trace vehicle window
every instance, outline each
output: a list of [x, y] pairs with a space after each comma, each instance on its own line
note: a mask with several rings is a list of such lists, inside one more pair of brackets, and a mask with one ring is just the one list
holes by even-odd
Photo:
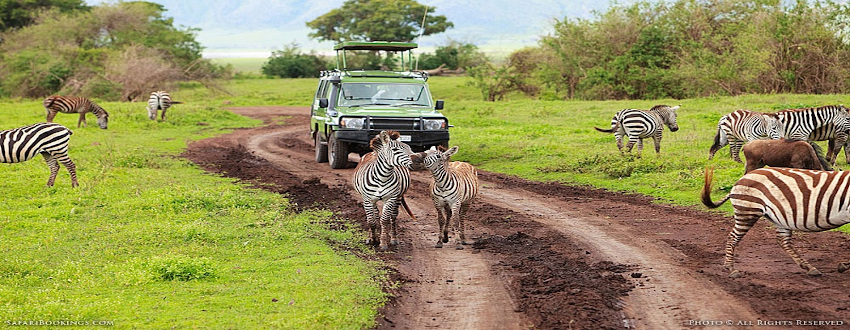
[[322, 79], [316, 93], [316, 98], [326, 98], [328, 93], [328, 89], [327, 87], [329, 83], [327, 81], [323, 80]]
[[342, 85], [339, 101], [339, 106], [353, 106], [376, 105], [399, 106], [417, 106], [430, 107], [430, 97], [424, 85], [420, 84], [375, 83], [346, 83]]

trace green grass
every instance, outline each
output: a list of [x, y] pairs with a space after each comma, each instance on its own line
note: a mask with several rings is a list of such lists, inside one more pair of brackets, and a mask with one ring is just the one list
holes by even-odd
[[221, 65], [232, 65], [235, 71], [240, 73], [257, 74], [261, 74], [261, 69], [263, 65], [269, 58], [216, 58], [211, 60], [213, 63]]
[[[337, 231], [328, 229], [338, 221], [328, 212], [293, 213], [287, 200], [279, 195], [246, 188], [230, 179], [209, 175], [178, 155], [190, 141], [220, 134], [233, 128], [255, 126], [258, 122], [218, 109], [227, 97], [207, 98], [187, 92], [175, 92], [175, 97], [187, 103], [169, 109], [169, 122], [153, 122], [147, 119], [143, 103], [100, 103], [110, 114], [109, 130], [98, 129], [91, 115], [88, 128], [76, 129], [76, 115], [58, 115], [56, 121], [73, 129], [70, 156], [77, 165], [80, 187], [71, 189], [67, 172], [63, 167], [54, 187], [45, 187], [49, 170], [40, 157], [24, 163], [0, 165], [4, 205], [0, 211], [0, 245], [4, 250], [0, 258], [0, 322], [52, 320], [107, 321], [121, 328], [244, 328], [267, 327], [302, 328], [362, 328], [371, 326], [386, 297], [380, 287], [385, 278], [378, 264], [361, 259], [356, 255], [372, 253], [359, 243], [365, 236], [352, 229]], [[0, 100], [0, 112], [4, 119], [1, 130], [45, 120], [40, 100]], [[240, 81], [227, 88], [241, 94]], [[273, 92], [254, 94], [260, 102]], [[247, 103], [242, 96], [232, 99]]]

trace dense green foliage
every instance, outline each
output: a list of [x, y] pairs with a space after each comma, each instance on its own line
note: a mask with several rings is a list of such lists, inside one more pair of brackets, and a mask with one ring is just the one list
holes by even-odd
[[[178, 157], [189, 141], [220, 134], [230, 129], [258, 125], [257, 121], [234, 115], [218, 107], [226, 100], [234, 104], [303, 104], [304, 100], [291, 100], [290, 89], [298, 96], [309, 95], [314, 81], [292, 84], [291, 80], [255, 80], [229, 83], [226, 88], [237, 97], [203, 88], [200, 84], [188, 84], [172, 95], [185, 103], [171, 107], [168, 122], [148, 121], [143, 103], [100, 102], [110, 113], [110, 129], [75, 128], [76, 115], [58, 115], [56, 121], [74, 129], [69, 154], [78, 167], [80, 187], [71, 189], [67, 171], [61, 170], [54, 187], [46, 187], [48, 168], [40, 157], [27, 162], [0, 166], [4, 206], [0, 214], [0, 244], [5, 249], [0, 258], [0, 321], [104, 321], [121, 328], [371, 328], [379, 307], [386, 299], [380, 285], [386, 280], [379, 266], [356, 256], [374, 253], [361, 243], [366, 236], [323, 210], [296, 214], [285, 197], [235, 183], [232, 179], [209, 175], [187, 160]], [[0, 100], [5, 129], [45, 120], [41, 100]]]
[[[822, 94], [850, 92], [850, 46], [846, 28], [850, 22], [850, 6], [843, 2], [829, 1], [798, 1], [790, 3], [778, 0], [677, 0], [670, 2], [654, 2], [642, 1], [629, 5], [613, 5], [608, 11], [596, 13], [592, 19], [564, 18], [555, 22], [552, 33], [542, 37], [539, 46], [515, 52], [506, 63], [508, 76], [502, 80], [516, 82], [507, 92], [520, 90], [545, 99], [635, 99], [686, 98], [754, 93], [809, 93]], [[487, 69], [491, 76], [498, 68]]]
[[[453, 23], [447, 21], [446, 17], [442, 15], [433, 15], [435, 7], [427, 7], [414, 0], [346, 0], [340, 8], [331, 11], [307, 23], [308, 27], [314, 30], [308, 36], [321, 40], [341, 42], [348, 41], [400, 41], [409, 42], [414, 40], [420, 34], [420, 30], [424, 28], [422, 35], [429, 35], [443, 32], [448, 29], [453, 27]], [[428, 13], [423, 27], [423, 15], [426, 15], [426, 8]]]
[[0, 32], [23, 27], [34, 23], [36, 13], [40, 10], [56, 9], [62, 12], [68, 12], [88, 9], [83, 0], [0, 0]]
[[204, 80], [222, 73], [220, 68], [201, 58], [202, 47], [195, 39], [195, 29], [178, 29], [173, 26], [173, 19], [162, 15], [166, 11], [161, 5], [141, 1], [104, 4], [85, 11], [81, 10], [64, 13], [55, 10], [40, 12], [36, 23], [0, 35], [3, 41], [0, 45], [0, 76], [5, 77], [0, 83], [0, 95], [20, 97], [41, 97], [57, 93], [95, 97], [111, 100], [135, 100], [146, 97], [150, 91], [173, 87], [175, 81], [187, 79]]
[[314, 54], [304, 54], [299, 51], [296, 45], [290, 45], [281, 50], [273, 51], [267, 62], [262, 65], [261, 72], [268, 77], [295, 78], [315, 77], [319, 76], [320, 71], [326, 70], [329, 66], [326, 60], [321, 56]]
[[437, 47], [434, 54], [426, 53], [419, 55], [419, 68], [425, 70], [434, 69], [444, 65], [446, 69], [454, 70], [461, 69], [465, 69], [478, 66], [488, 62], [488, 58], [479, 49], [476, 45], [469, 43], [463, 43], [455, 41], [451, 41], [446, 45]]

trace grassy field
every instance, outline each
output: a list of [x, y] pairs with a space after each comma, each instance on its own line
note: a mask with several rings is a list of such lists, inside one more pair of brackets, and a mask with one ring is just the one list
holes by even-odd
[[[122, 328], [242, 328], [269, 327], [300, 328], [361, 328], [373, 325], [377, 308], [387, 299], [380, 286], [385, 277], [378, 266], [355, 255], [372, 253], [359, 243], [364, 236], [352, 230], [334, 231], [327, 228], [338, 221], [326, 212], [293, 213], [286, 199], [278, 195], [244, 187], [229, 179], [212, 176], [178, 156], [189, 141], [216, 135], [237, 127], [255, 126], [259, 122], [240, 117], [218, 107], [233, 95], [222, 94], [214, 98], [177, 92], [174, 97], [188, 103], [171, 108], [168, 123], [148, 121], [143, 103], [99, 103], [111, 113], [109, 130], [98, 129], [90, 115], [88, 128], [75, 128], [76, 115], [57, 115], [57, 121], [73, 129], [70, 154], [78, 169], [80, 187], [72, 190], [67, 172], [63, 167], [54, 187], [45, 187], [48, 171], [41, 157], [24, 163], [0, 165], [0, 188], [4, 193], [4, 204], [0, 213], [0, 245], [5, 249], [0, 259], [0, 324], [21, 324], [15, 322], [104, 322]], [[40, 100], [0, 100], [3, 130], [45, 120]], [[238, 82], [230, 89], [243, 95], [234, 99], [236, 103], [265, 103], [269, 100], [246, 101], [252, 97], [264, 98], [266, 94], [241, 93]]]
[[[388, 299], [379, 287], [385, 277], [380, 266], [355, 256], [372, 251], [360, 244], [364, 234], [353, 230], [335, 231], [328, 229], [337, 219], [325, 212], [293, 213], [285, 197], [244, 187], [229, 179], [212, 176], [178, 156], [188, 142], [260, 123], [222, 110], [227, 106], [270, 105], [308, 105], [317, 82], [313, 79], [251, 79], [226, 82], [213, 91], [196, 84], [185, 84], [172, 95], [183, 103], [170, 110], [168, 123], [149, 122], [142, 103], [100, 102], [111, 114], [109, 130], [92, 127], [75, 129], [76, 115], [59, 115], [56, 120], [74, 130], [70, 155], [77, 165], [81, 186], [73, 190], [63, 167], [54, 187], [45, 187], [48, 171], [42, 159], [0, 166], [0, 188], [4, 193], [4, 205], [0, 212], [0, 244], [6, 249], [0, 258], [0, 323], [24, 321], [106, 321], [123, 328], [241, 328], [264, 327], [309, 328], [363, 328], [373, 325], [377, 308]], [[451, 144], [461, 147], [454, 159], [468, 161], [482, 169], [512, 174], [534, 180], [563, 182], [652, 195], [664, 202], [697, 206], [705, 166], [716, 166], [717, 197], [743, 174], [743, 166], [728, 159], [728, 146], [710, 162], [707, 157], [719, 116], [739, 108], [768, 111], [791, 107], [842, 103], [847, 95], [754, 95], [681, 100], [622, 101], [540, 101], [513, 94], [507, 102], [483, 103], [478, 92], [466, 84], [466, 78], [433, 77], [430, 81], [434, 96], [447, 102], [445, 113], [453, 124]], [[618, 154], [613, 136], [595, 131], [592, 126], [607, 127], [614, 112], [627, 107], [648, 108], [656, 104], [681, 104], [678, 133], [665, 130], [660, 156], [655, 154], [649, 140], [642, 159]], [[3, 130], [45, 120], [41, 100], [0, 100]], [[839, 167], [848, 168], [840, 156]]]

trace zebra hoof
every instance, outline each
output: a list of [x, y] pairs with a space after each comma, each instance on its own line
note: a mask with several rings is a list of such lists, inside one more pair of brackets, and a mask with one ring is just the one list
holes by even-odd
[[445, 236], [443, 236], [442, 241], [442, 243], [448, 243], [449, 241], [449, 239], [447, 235]]
[[812, 276], [821, 276], [822, 274], [820, 271], [813, 267], [807, 273], [807, 275]]
[[442, 248], [443, 246], [443, 242], [438, 240], [437, 245], [436, 243], [435, 248]]
[[840, 263], [838, 267], [838, 272], [841, 273], [842, 273], [850, 269], [850, 262], [846, 263]]
[[743, 274], [738, 270], [732, 270], [729, 275], [728, 277], [733, 278], [739, 278], [743, 276]]

